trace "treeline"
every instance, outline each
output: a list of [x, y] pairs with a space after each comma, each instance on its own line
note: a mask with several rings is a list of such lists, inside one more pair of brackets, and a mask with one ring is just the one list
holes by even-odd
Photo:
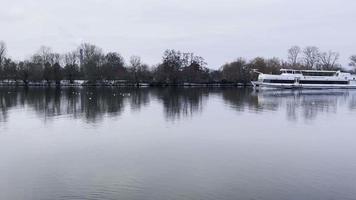
[[[29, 59], [21, 61], [15, 61], [6, 55], [7, 50], [4, 42], [0, 42], [0, 81], [5, 82], [12, 82], [25, 84], [41, 82], [42, 83], [55, 84], [59, 85], [65, 80], [69, 83], [73, 83], [77, 80], [82, 80], [89, 84], [97, 84], [109, 82], [136, 84], [143, 83], [148, 83], [153, 85], [193, 83], [205, 83], [248, 84], [257, 76], [253, 72], [254, 69], [264, 73], [278, 73], [281, 68], [308, 69], [333, 70], [342, 70], [342, 66], [338, 63], [339, 57], [339, 53], [331, 51], [323, 52], [316, 47], [310, 46], [303, 49], [297, 46], [294, 46], [288, 50], [288, 56], [286, 61], [278, 58], [272, 58], [268, 59], [260, 57], [249, 60], [243, 58], [239, 58], [232, 62], [227, 63], [216, 70], [207, 68], [207, 63], [205, 59], [192, 53], [186, 53], [174, 50], [166, 50], [163, 55], [161, 62], [154, 66], [150, 66], [142, 62], [140, 56], [132, 56], [127, 63], [122, 56], [116, 52], [112, 52], [104, 53], [102, 49], [94, 45], [86, 43], [81, 44], [78, 48], [70, 52], [63, 54], [55, 53], [48, 47], [42, 47], [34, 54]], [[356, 55], [350, 57], [350, 66], [356, 67]]]

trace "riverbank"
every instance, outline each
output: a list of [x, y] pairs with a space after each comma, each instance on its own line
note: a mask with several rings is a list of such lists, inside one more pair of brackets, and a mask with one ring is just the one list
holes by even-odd
[[197, 87], [251, 87], [253, 84], [233, 83], [162, 83], [158, 82], [144, 83], [133, 83], [129, 82], [111, 81], [89, 82], [87, 81], [79, 80], [74, 82], [64, 81], [59, 82], [61, 83], [43, 81], [37, 82], [28, 82], [26, 83], [22, 81], [4, 81], [0, 82], [0, 86], [7, 87], [11, 86], [12, 87], [141, 87]]

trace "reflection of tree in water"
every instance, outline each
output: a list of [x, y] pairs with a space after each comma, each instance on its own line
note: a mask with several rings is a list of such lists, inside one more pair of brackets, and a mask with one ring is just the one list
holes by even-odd
[[150, 95], [149, 97], [150, 89], [148, 88], [134, 88], [129, 91], [130, 93], [130, 101], [131, 109], [137, 111], [141, 109], [142, 107], [147, 106], [150, 101]]
[[80, 93], [81, 111], [89, 121], [95, 122], [99, 117], [100, 119], [106, 114], [112, 116], [116, 116], [120, 114], [123, 110], [124, 104], [124, 97], [121, 91], [110, 88], [98, 88], [94, 87], [92, 88], [86, 88], [82, 89]]
[[225, 89], [218, 90], [217, 89], [218, 93], [222, 93], [222, 97], [224, 101], [234, 109], [240, 112], [244, 112], [246, 108], [250, 110], [255, 110], [259, 111], [265, 107], [258, 104], [258, 99], [255, 95], [251, 95], [252, 91], [252, 89], [239, 88], [227, 88]]
[[[4, 88], [0, 92], [1, 116], [6, 116], [7, 112], [11, 107], [20, 106], [31, 108], [38, 114], [46, 119], [51, 119], [55, 116], [66, 115], [70, 115], [76, 118], [84, 116], [89, 122], [94, 122], [107, 114], [114, 116], [119, 115], [123, 109], [124, 99], [127, 96], [123, 95], [125, 91], [109, 88], [65, 88], [61, 89], [49, 88], [16, 88], [12, 89]], [[5, 119], [0, 119], [1, 121], [5, 121]]]
[[337, 113], [339, 106], [348, 105], [355, 105], [355, 97], [356, 93], [350, 91], [336, 90], [306, 90], [294, 91], [286, 90], [284, 91], [263, 91], [256, 94], [258, 97], [258, 103], [263, 106], [268, 105], [273, 105], [277, 108], [286, 108], [287, 113], [287, 117], [289, 120], [296, 121], [300, 117], [307, 120], [312, 120], [316, 118], [319, 113]]
[[0, 88], [0, 122], [6, 122], [8, 117], [8, 110], [12, 107], [16, 106], [17, 104], [17, 93], [15, 89], [13, 88]]
[[165, 89], [156, 89], [153, 91], [155, 95], [163, 104], [165, 114], [167, 118], [172, 120], [179, 119], [182, 117], [192, 116], [194, 113], [201, 112], [203, 108], [204, 98], [208, 96], [209, 92], [209, 89], [203, 88], [167, 88]]
[[[297, 102], [295, 103], [299, 103], [303, 113], [305, 119], [310, 120], [314, 119], [317, 117], [318, 113], [336, 113], [337, 111], [338, 101], [342, 99], [339, 98], [344, 94], [340, 94], [328, 95], [323, 94], [319, 95], [310, 95], [312, 96], [307, 95], [303, 95], [299, 97], [301, 102]], [[297, 104], [293, 104], [296, 105], [293, 107], [297, 107]]]
[[66, 109], [65, 112], [66, 114], [71, 115], [75, 118], [76, 118], [80, 117], [81, 113], [81, 109], [80, 109], [82, 106], [81, 98], [79, 98], [81, 94], [81, 90], [77, 88], [66, 88], [62, 93], [63, 96], [64, 94], [64, 99], [63, 103], [66, 105], [67, 105], [65, 109]]
[[351, 95], [350, 99], [349, 108], [351, 110], [356, 110], [356, 95]]
[[60, 89], [50, 88], [11, 88], [2, 87], [0, 90], [0, 122], [6, 122], [9, 114], [9, 109], [19, 106], [33, 110], [40, 116], [48, 120], [54, 119], [54, 117], [62, 115], [69, 115], [74, 118], [83, 118], [88, 122], [95, 122], [102, 119], [106, 115], [113, 116], [117, 116], [122, 113], [126, 104], [128, 104], [132, 110], [139, 110], [143, 107], [148, 105], [151, 98], [157, 99], [163, 106], [166, 118], [172, 120], [177, 120], [183, 117], [189, 117], [202, 111], [207, 99], [212, 96], [221, 97], [227, 105], [238, 112], [255, 111], [259, 112], [285, 109], [289, 120], [295, 121], [299, 118], [303, 118], [309, 120], [315, 119], [319, 113], [336, 113], [339, 108], [344, 108], [351, 110], [356, 110], [356, 91], [326, 91], [322, 90], [316, 91], [270, 91], [254, 92], [250, 89], [222, 88], [213, 89], [209, 88], [114, 88], [107, 87], [99, 88], [94, 87], [84, 88], [64, 88]]

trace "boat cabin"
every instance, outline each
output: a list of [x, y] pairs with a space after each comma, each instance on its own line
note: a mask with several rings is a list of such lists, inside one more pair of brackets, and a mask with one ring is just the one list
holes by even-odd
[[279, 70], [281, 71], [282, 75], [289, 74], [300, 74], [304, 76], [339, 76], [340, 72], [341, 71], [329, 71], [311, 70], [302, 70], [284, 69]]

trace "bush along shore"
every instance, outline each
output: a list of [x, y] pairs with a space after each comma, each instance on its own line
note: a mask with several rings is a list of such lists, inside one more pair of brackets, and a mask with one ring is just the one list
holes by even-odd
[[[338, 62], [339, 58], [339, 53], [332, 51], [328, 51], [324, 52], [313, 46], [302, 48], [295, 46], [291, 47], [288, 51], [286, 60], [278, 58], [267, 58], [259, 57], [249, 60], [242, 58], [238, 58], [221, 66], [216, 66], [211, 69], [203, 57], [191, 53], [187, 53], [175, 50], [166, 50], [158, 64], [151, 66], [144, 63], [139, 56], [131, 56], [126, 63], [123, 58], [118, 52], [105, 52], [100, 48], [92, 44], [84, 43], [74, 50], [66, 53], [61, 54], [54, 52], [48, 47], [42, 47], [35, 53], [27, 59], [18, 61], [10, 58], [7, 54], [6, 44], [0, 41], [0, 86], [96, 86], [140, 87], [155, 86], [185, 86], [189, 87], [200, 86], [222, 87], [225, 86], [250, 86], [252, 80], [256, 79], [257, 75], [252, 71], [257, 70], [263, 73], [279, 73], [280, 68], [307, 69], [330, 70], [338, 70], [349, 71], [342, 68]], [[350, 57], [350, 66], [356, 68], [356, 55]]]

